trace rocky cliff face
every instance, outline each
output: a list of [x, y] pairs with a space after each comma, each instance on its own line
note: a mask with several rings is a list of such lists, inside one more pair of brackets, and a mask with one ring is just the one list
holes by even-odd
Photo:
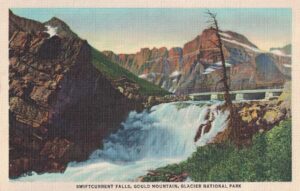
[[[184, 44], [183, 48], [178, 47], [167, 50], [166, 48], [152, 49], [144, 48], [135, 54], [128, 55], [124, 54], [117, 55], [110, 51], [103, 52], [113, 61], [128, 69], [143, 78], [177, 94], [185, 94], [194, 92], [215, 91], [219, 91], [223, 89], [222, 84], [218, 83], [222, 76], [221, 69], [220, 55], [218, 50], [215, 45], [217, 39], [215, 31], [211, 29], [206, 29], [193, 40]], [[265, 52], [260, 50], [243, 35], [230, 31], [221, 32], [227, 67], [230, 74], [231, 84], [231, 89], [235, 90], [244, 89], [266, 88], [279, 87], [283, 86], [284, 82], [290, 78], [291, 74], [291, 56], [284, 54], [277, 54], [273, 52]]]
[[[69, 29], [67, 25], [55, 17], [44, 24], [19, 17], [10, 12], [9, 67], [9, 114], [10, 119], [9, 130], [9, 171], [10, 177], [15, 177], [29, 171], [44, 172], [52, 172], [63, 171], [69, 161], [78, 161], [86, 159], [91, 152], [101, 146], [102, 139], [119, 127], [120, 122], [125, 118], [130, 110], [143, 108], [141, 103], [129, 98], [120, 92], [116, 86], [122, 86], [122, 81], [114, 82], [94, 68], [91, 62], [91, 48], [87, 42], [81, 39]], [[132, 89], [136, 87], [132, 81]]]

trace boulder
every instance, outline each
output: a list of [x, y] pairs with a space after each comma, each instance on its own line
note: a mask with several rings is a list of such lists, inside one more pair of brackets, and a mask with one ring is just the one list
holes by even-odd
[[284, 114], [280, 112], [280, 110], [273, 109], [271, 110], [266, 111], [266, 112], [263, 117], [263, 119], [267, 125], [271, 125], [276, 123], [282, 119], [284, 115]]
[[31, 126], [35, 128], [40, 127], [43, 123], [47, 122], [48, 118], [49, 112], [41, 108], [34, 105], [29, 104], [20, 98], [18, 97], [11, 97], [9, 100], [10, 111], [15, 115], [17, 121], [24, 123]]
[[49, 159], [60, 160], [64, 157], [66, 161], [66, 159], [69, 152], [70, 153], [71, 148], [72, 150], [73, 143], [72, 143], [66, 139], [60, 139], [56, 137], [55, 139], [51, 141], [52, 140], [47, 141], [44, 146], [40, 152], [40, 156], [44, 156]]
[[48, 87], [40, 86], [34, 86], [34, 87], [30, 95], [30, 98], [36, 102], [38, 104], [46, 107], [47, 106], [49, 105], [50, 100], [52, 93], [53, 95], [53, 90], [46, 88]]

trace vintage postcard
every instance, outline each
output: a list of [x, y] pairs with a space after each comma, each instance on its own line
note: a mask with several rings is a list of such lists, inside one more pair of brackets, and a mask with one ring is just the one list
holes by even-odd
[[163, 1], [159, 4], [151, 1], [106, 2], [90, 3], [68, 1], [55, 4], [48, 2], [10, 2], [2, 11], [6, 19], [3, 23], [4, 39], [1, 43], [4, 63], [1, 67], [1, 109], [1, 120], [3, 143], [2, 169], [5, 173], [1, 174], [2, 190], [165, 190], [297, 190], [297, 126], [297, 92], [296, 88], [299, 68], [296, 56], [298, 43], [296, 35], [298, 10], [292, 1], [278, 1], [278, 5], [266, 2], [261, 5], [254, 2], [244, 3], [235, 0], [202, 2]]

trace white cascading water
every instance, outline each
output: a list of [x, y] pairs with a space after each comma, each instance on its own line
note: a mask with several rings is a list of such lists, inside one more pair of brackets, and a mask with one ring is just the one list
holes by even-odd
[[[16, 179], [19, 181], [133, 181], [138, 177], [147, 174], [147, 170], [152, 170], [159, 167], [178, 162], [186, 159], [195, 151], [197, 146], [203, 146], [213, 139], [219, 132], [223, 131], [226, 127], [228, 116], [228, 112], [222, 112], [216, 109], [217, 104], [209, 105], [199, 105], [199, 102], [176, 102], [162, 104], [152, 107], [150, 111], [145, 111], [141, 113], [131, 112], [126, 120], [118, 131], [110, 136], [105, 140], [103, 149], [96, 150], [87, 161], [77, 163], [71, 162], [64, 173], [47, 173], [39, 175], [35, 173]], [[201, 137], [195, 144], [194, 139], [200, 125], [206, 123], [205, 117], [209, 111], [215, 116], [210, 130], [206, 133], [203, 132]]]

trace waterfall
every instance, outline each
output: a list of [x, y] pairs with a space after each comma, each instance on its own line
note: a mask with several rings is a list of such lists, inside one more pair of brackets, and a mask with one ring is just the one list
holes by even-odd
[[[176, 102], [161, 104], [139, 113], [132, 111], [116, 133], [112, 134], [104, 141], [103, 149], [95, 150], [87, 161], [77, 163], [73, 162], [69, 163], [64, 173], [47, 173], [39, 175], [35, 173], [17, 179], [19, 181], [134, 181], [137, 177], [147, 174], [147, 171], [156, 168], [181, 161], [186, 159], [195, 151], [197, 146], [202, 146], [210, 142], [219, 132], [223, 131], [226, 126], [228, 116], [228, 112], [223, 112], [217, 109], [218, 104], [206, 104], [198, 102]], [[205, 133], [203, 132], [200, 138], [195, 144], [194, 139], [200, 125], [206, 123], [208, 120], [213, 120], [210, 130]]]

